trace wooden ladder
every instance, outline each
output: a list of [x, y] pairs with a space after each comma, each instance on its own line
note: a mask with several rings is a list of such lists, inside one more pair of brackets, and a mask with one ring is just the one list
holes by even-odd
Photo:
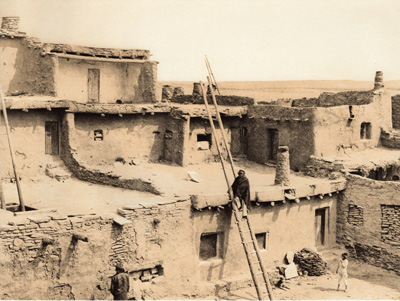
[[[218, 137], [217, 137], [213, 119], [209, 108], [207, 96], [203, 85], [200, 81], [200, 85], [202, 89], [204, 101], [206, 107], [216, 146], [219, 155], [229, 192], [233, 210], [236, 222], [244, 249], [250, 270], [253, 282], [256, 289], [259, 300], [273, 300], [272, 291], [267, 272], [264, 267], [256, 238], [251, 226], [250, 219], [248, 216], [242, 219], [240, 216], [241, 215], [233, 198], [233, 192], [226, 172], [224, 160], [219, 145]], [[222, 134], [226, 151], [227, 151], [233, 175], [235, 178], [235, 173], [232, 156], [229, 149], [222, 121], [220, 115], [214, 92], [212, 87], [213, 87], [210, 77], [210, 68], [208, 68], [209, 73], [209, 77], [207, 77], [210, 88], [216, 115]], [[247, 209], [245, 204], [243, 201], [242, 208]], [[208, 62], [206, 60], [207, 67], [209, 67]]]

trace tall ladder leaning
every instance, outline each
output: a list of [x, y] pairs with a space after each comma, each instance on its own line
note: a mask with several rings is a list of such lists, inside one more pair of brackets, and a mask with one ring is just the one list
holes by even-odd
[[[257, 293], [259, 300], [273, 300], [272, 290], [265, 267], [264, 267], [255, 235], [252, 229], [249, 217], [242, 219], [238, 210], [236, 203], [232, 201], [233, 210], [236, 222], [244, 249], [252, 277]], [[202, 88], [203, 96], [213, 134], [227, 184], [231, 200], [233, 200], [233, 193], [226, 173], [224, 161], [221, 151], [219, 147], [219, 143], [214, 124], [208, 103], [207, 96], [203, 85], [200, 81], [200, 85]], [[234, 167], [232, 157], [227, 142], [222, 121], [219, 112], [218, 107], [210, 78], [211, 77], [207, 77], [211, 92], [217, 118], [224, 142], [234, 177], [235, 177]], [[242, 206], [246, 206], [244, 203]]]

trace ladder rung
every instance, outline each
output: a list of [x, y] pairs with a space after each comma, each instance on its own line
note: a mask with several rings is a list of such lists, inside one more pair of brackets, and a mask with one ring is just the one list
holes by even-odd
[[245, 244], [249, 243], [253, 243], [255, 241], [252, 240], [250, 241], [244, 242]]
[[264, 273], [262, 272], [258, 272], [260, 273], [256, 273], [255, 275], [260, 275]]
[[258, 252], [256, 251], [251, 251], [253, 252], [249, 252], [249, 254], [254, 254]]
[[252, 264], [257, 264], [261, 262], [259, 261], [255, 261], [257, 262], [252, 262]]
[[252, 231], [249, 230], [247, 231], [240, 231], [243, 233], [248, 233]]

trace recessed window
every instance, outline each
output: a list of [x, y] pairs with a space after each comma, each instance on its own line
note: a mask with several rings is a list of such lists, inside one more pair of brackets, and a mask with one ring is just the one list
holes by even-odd
[[103, 141], [103, 130], [94, 130], [94, 141]]
[[360, 135], [360, 139], [371, 139], [371, 123], [367, 122], [363, 122], [362, 124], [361, 122]]
[[222, 258], [222, 253], [223, 243], [222, 245], [223, 237], [223, 233], [203, 233], [200, 238], [200, 252], [199, 254], [200, 260], [207, 260], [211, 259]]
[[262, 250], [267, 249], [267, 246], [268, 232], [262, 232], [264, 233], [259, 233], [255, 234], [256, 239], [258, 244], [259, 249]]
[[399, 181], [400, 179], [398, 175], [393, 175], [392, 180], [393, 181]]
[[197, 134], [197, 150], [208, 150], [211, 148], [212, 140], [212, 135], [210, 134]]

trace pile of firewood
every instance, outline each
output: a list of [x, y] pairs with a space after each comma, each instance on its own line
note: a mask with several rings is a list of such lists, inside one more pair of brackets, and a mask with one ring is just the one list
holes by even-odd
[[318, 276], [326, 274], [327, 268], [327, 262], [323, 259], [321, 255], [306, 248], [305, 248], [298, 252], [294, 256], [294, 262], [298, 265], [300, 270], [303, 274], [307, 274], [310, 276]]

